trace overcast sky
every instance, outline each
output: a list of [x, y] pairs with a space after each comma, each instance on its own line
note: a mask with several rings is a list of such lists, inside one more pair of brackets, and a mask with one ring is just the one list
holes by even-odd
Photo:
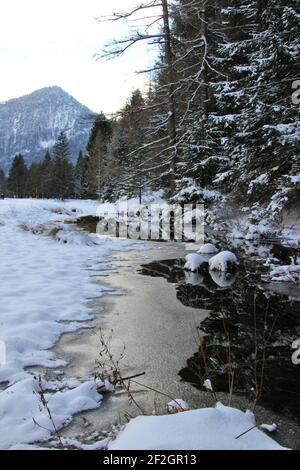
[[112, 38], [126, 35], [127, 25], [118, 23], [106, 24], [97, 22], [94, 18], [116, 11], [121, 11], [140, 2], [136, 0], [0, 0], [0, 102], [23, 95], [43, 87], [55, 85], [59, 86], [96, 112], [103, 111], [107, 113], [114, 112], [122, 106], [133, 89], [145, 85], [145, 76], [133, 74], [137, 70], [148, 67], [156, 53], [143, 46], [133, 49], [121, 58], [111, 61], [96, 61], [92, 56], [101, 50], [104, 44]]

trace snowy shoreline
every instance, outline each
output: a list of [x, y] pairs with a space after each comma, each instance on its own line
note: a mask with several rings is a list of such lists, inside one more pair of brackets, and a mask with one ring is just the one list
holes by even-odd
[[[98, 202], [90, 201], [73, 201], [67, 202], [6, 199], [0, 203], [0, 235], [1, 253], [0, 276], [0, 293], [2, 300], [0, 315], [1, 332], [0, 339], [6, 350], [6, 358], [0, 363], [0, 382], [8, 385], [0, 394], [0, 427], [6, 431], [1, 433], [0, 448], [8, 448], [16, 444], [25, 444], [49, 438], [53, 429], [45, 410], [40, 411], [39, 406], [37, 382], [26, 369], [32, 366], [36, 366], [55, 369], [64, 366], [65, 362], [55, 356], [51, 349], [62, 334], [84, 328], [89, 328], [89, 322], [93, 317], [91, 310], [87, 305], [87, 301], [101, 296], [106, 290], [90, 276], [91, 271], [99, 269], [99, 265], [111, 251], [130, 249], [131, 242], [100, 240], [75, 230], [64, 222], [72, 222], [76, 216], [83, 214], [95, 214]], [[49, 403], [56, 421], [58, 429], [68, 422], [76, 412], [100, 406], [102, 398], [93, 382], [80, 383], [75, 381], [45, 382], [45, 392], [51, 392]], [[75, 399], [61, 410], [59, 404], [69, 402], [70, 392]], [[32, 417], [43, 423], [40, 427], [33, 422]]]

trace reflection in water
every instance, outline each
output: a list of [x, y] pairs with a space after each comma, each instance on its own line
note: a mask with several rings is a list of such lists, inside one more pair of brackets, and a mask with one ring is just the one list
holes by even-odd
[[168, 281], [177, 284], [177, 299], [186, 306], [210, 310], [210, 315], [198, 326], [204, 337], [201, 348], [188, 360], [186, 367], [179, 372], [181, 378], [202, 389], [204, 380], [210, 378], [215, 391], [228, 392], [232, 385], [235, 394], [240, 394], [250, 399], [253, 403], [257, 402], [287, 416], [300, 420], [300, 366], [293, 363], [291, 359], [293, 352], [291, 348], [293, 341], [300, 337], [300, 306], [299, 297], [292, 299], [282, 294], [278, 294], [268, 291], [266, 286], [260, 284], [260, 278], [255, 271], [257, 267], [253, 264], [240, 266], [237, 274], [229, 275], [214, 272], [188, 273], [184, 272], [182, 259], [151, 263], [142, 268], [142, 274], [165, 277]]
[[188, 284], [195, 285], [199, 285], [203, 283], [204, 281], [204, 277], [198, 272], [185, 271], [185, 282]]
[[237, 273], [230, 273], [215, 271], [211, 271], [210, 273], [211, 277], [216, 284], [220, 287], [227, 288], [231, 286], [235, 283], [237, 277]]

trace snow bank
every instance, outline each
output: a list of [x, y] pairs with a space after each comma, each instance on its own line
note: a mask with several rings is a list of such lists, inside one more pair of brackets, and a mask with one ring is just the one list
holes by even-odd
[[[34, 385], [32, 376], [25, 368], [32, 366], [58, 368], [66, 364], [50, 350], [62, 334], [89, 327], [88, 321], [92, 319], [91, 311], [86, 302], [99, 297], [107, 290], [94, 280], [93, 273], [98, 273], [111, 250], [127, 250], [132, 246], [132, 242], [119, 240], [101, 240], [95, 235], [91, 236], [76, 229], [68, 223], [80, 215], [89, 214], [96, 214], [99, 204], [94, 201], [83, 201], [23, 200], [7, 199], [0, 201], [0, 244], [1, 248], [0, 271], [0, 296], [1, 300], [0, 319], [0, 343], [6, 347], [6, 358], [0, 361], [0, 382], [8, 382], [11, 386], [0, 394], [0, 410], [1, 428], [11, 430], [1, 437], [0, 445], [12, 445], [45, 437], [45, 431], [37, 426], [33, 430], [32, 417], [36, 411], [37, 398], [33, 395]], [[91, 384], [87, 382], [87, 386], [81, 385], [75, 398], [73, 393], [55, 395], [51, 400], [55, 405], [58, 426], [77, 411], [92, 408], [100, 403], [98, 395], [91, 395], [90, 388]]]
[[[134, 214], [135, 212], [140, 210], [141, 204], [139, 198], [134, 198], [128, 199], [124, 198], [121, 198], [115, 202], [109, 202], [98, 204], [97, 205], [96, 215], [98, 216], [105, 217], [111, 215], [115, 216], [123, 212], [127, 213], [127, 212]], [[145, 206], [153, 204], [156, 204], [162, 207], [168, 207], [168, 204], [164, 198], [164, 191], [160, 190], [154, 192], [144, 193], [142, 199], [142, 205]]]
[[209, 260], [209, 267], [213, 272], [213, 270], [225, 272], [236, 266], [238, 262], [235, 254], [229, 251], [223, 251], [213, 257]]
[[255, 418], [251, 412], [244, 412], [218, 404], [215, 408], [206, 408], [164, 416], [141, 416], [132, 420], [109, 446], [109, 450], [279, 450], [284, 449], [260, 430], [255, 428], [238, 439], [235, 438], [255, 425]]
[[186, 255], [186, 263], [184, 267], [184, 269], [194, 272], [196, 272], [203, 264], [207, 262], [203, 256], [193, 253]]
[[[41, 389], [38, 381], [31, 377], [21, 381], [11, 386], [4, 391], [0, 393], [0, 418], [2, 431], [0, 434], [0, 449], [8, 449], [16, 443], [21, 444], [28, 444], [49, 439], [54, 430], [54, 426], [49, 417], [46, 409], [41, 405], [38, 394]], [[45, 395], [56, 429], [60, 429], [71, 420], [72, 416], [81, 411], [95, 409], [99, 407], [103, 397], [98, 393], [98, 389], [104, 386], [103, 382], [88, 381], [78, 385], [74, 389], [59, 390], [54, 393], [49, 393], [49, 389], [58, 388], [63, 384], [57, 383], [42, 381], [42, 390], [46, 391]]]
[[272, 265], [270, 274], [269, 275], [269, 280], [275, 282], [291, 282], [296, 284], [299, 283], [300, 279], [300, 261], [299, 259], [299, 264], [293, 264], [289, 265], [277, 266]]
[[218, 250], [215, 245], [208, 243], [210, 244], [205, 244], [201, 246], [201, 247], [198, 251], [199, 254], [213, 254], [218, 252]]
[[[87, 300], [100, 297], [105, 290], [99, 283], [93, 282], [92, 272], [101, 270], [101, 264], [111, 250], [126, 250], [133, 242], [103, 240], [76, 230], [70, 225], [62, 223], [75, 218], [76, 214], [88, 211], [92, 213], [96, 211], [98, 204], [93, 201], [76, 201], [66, 202], [27, 200], [10, 200], [0, 201], [0, 241], [1, 251], [0, 274], [0, 296], [2, 303], [0, 313], [0, 340], [6, 344], [6, 363], [0, 367], [0, 381], [13, 383], [28, 375], [23, 370], [29, 366], [59, 367], [65, 364], [49, 350], [63, 333], [69, 332], [88, 327], [87, 321], [92, 318], [90, 309], [86, 305]], [[35, 235], [30, 231], [23, 229], [24, 225], [32, 227], [45, 225], [59, 228], [56, 238], [39, 234]]]

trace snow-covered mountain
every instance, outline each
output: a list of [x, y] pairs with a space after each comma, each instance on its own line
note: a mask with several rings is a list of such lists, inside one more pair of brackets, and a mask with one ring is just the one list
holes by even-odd
[[51, 149], [59, 133], [64, 130], [69, 140], [72, 161], [76, 161], [80, 149], [85, 150], [90, 130], [92, 126], [92, 119], [93, 113], [85, 106], [81, 104], [59, 87], [54, 86], [41, 89], [25, 96], [0, 103], [0, 168], [7, 172], [15, 155], [20, 152], [24, 157], [28, 165], [43, 158], [47, 149]]

